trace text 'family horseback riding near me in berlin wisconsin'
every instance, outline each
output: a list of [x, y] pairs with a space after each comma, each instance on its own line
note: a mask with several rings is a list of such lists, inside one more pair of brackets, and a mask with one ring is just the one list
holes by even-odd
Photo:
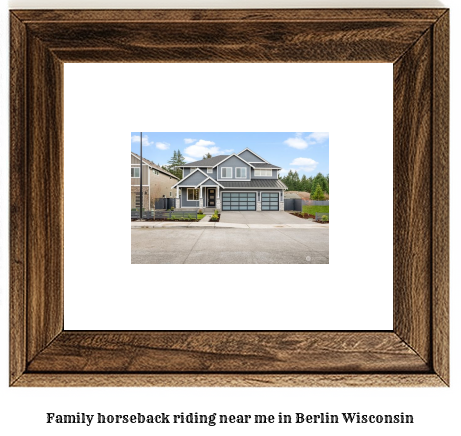
[[191, 413], [167, 414], [162, 412], [150, 414], [137, 413], [133, 414], [89, 414], [80, 412], [73, 414], [64, 414], [46, 413], [46, 424], [82, 424], [89, 426], [96, 424], [106, 425], [111, 424], [204, 424], [210, 426], [230, 424], [414, 424], [414, 418], [413, 414], [406, 414], [402, 412], [395, 414], [362, 414], [358, 412], [347, 412], [336, 414], [325, 412], [314, 414], [295, 413], [287, 414], [281, 412], [276, 415], [254, 414], [219, 414], [215, 413], [207, 414]]

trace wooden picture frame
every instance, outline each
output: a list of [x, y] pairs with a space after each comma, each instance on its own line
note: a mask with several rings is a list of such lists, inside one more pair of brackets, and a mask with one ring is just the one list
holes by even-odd
[[[449, 15], [448, 9], [307, 9], [297, 10], [11, 10], [11, 145], [10, 230], [11, 239], [10, 386], [449, 386], [448, 255], [449, 213], [448, 205]], [[392, 62], [394, 71], [394, 205], [388, 216], [394, 220], [394, 327], [392, 331], [134, 331], [63, 331], [63, 242], [63, 62]]]

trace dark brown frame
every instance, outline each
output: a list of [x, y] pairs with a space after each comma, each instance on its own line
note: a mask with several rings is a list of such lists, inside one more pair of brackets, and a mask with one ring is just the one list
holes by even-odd
[[[11, 182], [10, 201], [11, 261], [11, 305], [10, 382], [12, 386], [185, 386], [448, 386], [449, 380], [448, 269], [448, 93], [449, 13], [447, 9], [382, 10], [320, 10], [112, 10], [96, 11], [81, 10], [11, 11]], [[175, 332], [147, 331], [141, 332], [63, 331], [63, 62], [393, 62], [394, 75], [394, 331], [343, 331]]]

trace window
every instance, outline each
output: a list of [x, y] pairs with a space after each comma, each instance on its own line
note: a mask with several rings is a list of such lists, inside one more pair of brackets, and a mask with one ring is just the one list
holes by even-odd
[[153, 169], [153, 171], [155, 175], [159, 175], [159, 174], [158, 170]]
[[213, 173], [213, 168], [207, 168], [207, 173]]
[[191, 167], [190, 170], [190, 172], [192, 172], [196, 170], [198, 168], [194, 167]]
[[235, 176], [237, 178], [246, 178], [247, 176], [247, 172], [246, 174], [247, 168], [245, 167], [238, 167], [237, 169], [236, 167]]
[[232, 178], [232, 168], [230, 167], [222, 167], [221, 170], [221, 178]]
[[199, 189], [191, 188], [187, 188], [187, 200], [190, 201], [195, 201], [199, 200]]
[[172, 192], [170, 190], [169, 196], [172, 197]]
[[139, 178], [140, 176], [140, 170], [139, 172], [140, 168], [138, 167], [132, 167], [131, 170], [131, 177], [134, 178]]
[[254, 172], [254, 176], [260, 176], [271, 177], [272, 175], [272, 169], [255, 169]]

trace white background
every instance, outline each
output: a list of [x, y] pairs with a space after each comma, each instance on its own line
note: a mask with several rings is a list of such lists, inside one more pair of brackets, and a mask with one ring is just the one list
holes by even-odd
[[[80, 435], [84, 434], [105, 435], [124, 435], [128, 433], [144, 435], [161, 434], [228, 434], [298, 434], [335, 435], [339, 433], [355, 435], [387, 435], [391, 432], [396, 435], [421, 434], [456, 434], [459, 430], [459, 404], [461, 393], [459, 372], [460, 364], [459, 345], [460, 341], [459, 290], [461, 283], [458, 265], [461, 260], [459, 248], [460, 232], [458, 226], [451, 226], [451, 263], [451, 343], [451, 387], [447, 389], [362, 388], [358, 389], [346, 388], [289, 389], [275, 388], [246, 389], [242, 388], [138, 388], [24, 389], [8, 388], [8, 244], [8, 201], [7, 192], [8, 170], [8, 107], [5, 103], [1, 107], [0, 149], [1, 181], [1, 247], [0, 256], [1, 280], [0, 307], [1, 330], [0, 393], [0, 429], [5, 435], [26, 433], [56, 435]], [[50, 426], [45, 424], [45, 412], [68, 413], [84, 412], [89, 413], [154, 413], [161, 411], [171, 413], [188, 412], [213, 413], [297, 413], [315, 413], [324, 412], [335, 413], [359, 411], [363, 413], [413, 413], [417, 423], [410, 427], [402, 425], [389, 426], [353, 425], [318, 426], [302, 425], [286, 427], [275, 426], [185, 427], [116, 427]], [[459, 62], [461, 7], [455, 0], [444, 3], [451, 8], [452, 77], [456, 78], [451, 82], [452, 105], [451, 144], [459, 144], [461, 140], [460, 117], [460, 89], [456, 79], [461, 74]], [[1, 28], [1, 102], [8, 101], [8, 49], [6, 4], [2, 4]], [[142, 2], [100, 1], [87, 2], [56, 2], [51, 6], [84, 7], [139, 7]], [[454, 200], [459, 196], [460, 172], [453, 170], [451, 182], [452, 216], [457, 217], [460, 207]], [[11, 7], [45, 7], [53, 2], [13, 1]], [[454, 170], [461, 154], [459, 147], [451, 147], [451, 165]], [[264, 5], [268, 7], [292, 6], [295, 2], [283, 3], [265, 1]], [[306, 1], [295, 4], [308, 6], [316, 3]], [[346, 7], [354, 3], [335, 1]], [[150, 7], [162, 4], [150, 1]], [[374, 2], [375, 6], [381, 6], [383, 2]], [[200, 5], [211, 5], [207, 3], [193, 2]], [[259, 5], [256, 1], [246, 5]]]
[[[392, 293], [393, 275], [392, 164], [393, 77], [392, 64], [330, 64], [66, 64], [64, 69], [65, 83], [65, 150], [64, 154], [65, 218], [65, 328], [71, 330], [93, 329], [234, 330], [392, 330]], [[128, 172], [131, 131], [227, 132], [232, 131], [330, 132], [330, 160], [332, 213], [340, 218], [330, 225], [330, 265], [131, 265], [130, 230], [127, 203], [130, 197]], [[352, 219], [351, 215], [363, 210], [351, 205], [355, 202], [367, 204], [366, 219]], [[361, 199], [351, 200], [351, 192], [360, 188]], [[310, 157], [308, 148], [299, 155]], [[98, 219], [101, 212], [111, 219]], [[155, 141], [155, 132], [149, 139]]]

